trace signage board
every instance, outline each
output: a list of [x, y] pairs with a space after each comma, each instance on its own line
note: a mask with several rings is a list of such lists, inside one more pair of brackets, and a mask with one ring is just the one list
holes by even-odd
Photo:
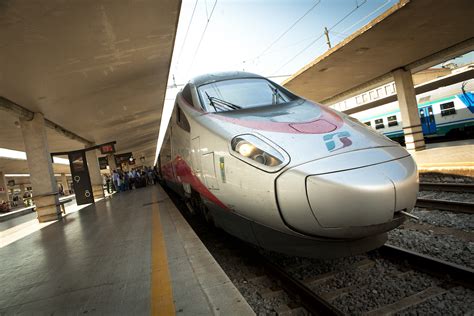
[[100, 169], [103, 170], [103, 169], [107, 169], [108, 164], [108, 160], [107, 157], [99, 157], [98, 160]]
[[115, 159], [117, 166], [119, 166], [123, 163], [127, 163], [131, 160], [128, 160], [132, 157], [132, 153], [131, 152], [127, 152], [129, 153], [117, 154], [115, 155]]
[[93, 192], [88, 169], [85, 151], [81, 150], [82, 151], [77, 151], [69, 152], [68, 155], [73, 182], [73, 186], [76, 198], [77, 205], [88, 204], [94, 202]]
[[115, 148], [113, 143], [109, 143], [111, 144], [105, 144], [100, 146], [100, 150], [102, 154], [110, 154], [115, 153]]

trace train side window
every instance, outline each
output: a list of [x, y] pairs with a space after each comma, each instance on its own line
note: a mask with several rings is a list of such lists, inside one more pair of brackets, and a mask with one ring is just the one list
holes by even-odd
[[183, 89], [181, 93], [186, 102], [194, 106], [192, 99], [191, 91], [190, 86], [188, 83]]
[[361, 104], [363, 101], [361, 96], [357, 96], [356, 98], [356, 102], [357, 104]]
[[176, 117], [177, 125], [183, 129], [188, 132], [190, 132], [190, 126], [188, 121], [186, 117], [182, 111], [178, 106], [177, 108], [177, 115]]
[[397, 126], [398, 124], [397, 118], [396, 115], [391, 116], [387, 117], [388, 125], [388, 127]]
[[383, 119], [379, 119], [375, 120], [375, 127], [376, 129], [380, 129], [385, 127], [383, 121]]
[[449, 103], [444, 103], [440, 105], [441, 115], [442, 116], [444, 116], [456, 114], [455, 105], [454, 107], [454, 102], [447, 102]]

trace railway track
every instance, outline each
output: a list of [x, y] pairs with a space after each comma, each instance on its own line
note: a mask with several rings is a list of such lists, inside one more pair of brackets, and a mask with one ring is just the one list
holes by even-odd
[[[461, 213], [474, 214], [474, 203], [456, 201], [450, 200], [436, 199], [418, 198], [416, 203], [416, 207], [449, 211], [457, 213]], [[446, 192], [469, 193], [474, 193], [474, 184], [452, 183], [442, 183], [420, 182], [420, 191], [437, 191]]]
[[444, 183], [424, 182], [420, 182], [420, 191], [436, 191], [453, 192], [474, 193], [474, 184], [454, 183]]
[[423, 208], [434, 209], [449, 211], [456, 213], [461, 213], [474, 214], [474, 203], [456, 201], [448, 200], [432, 199], [418, 198], [415, 205], [417, 207]]
[[[358, 256], [356, 262], [350, 260], [348, 264], [338, 265], [320, 263], [309, 260], [310, 274], [297, 273], [300, 264], [307, 267], [308, 261], [286, 257], [282, 260], [279, 256], [274, 257], [268, 253], [260, 251], [228, 235], [215, 230], [209, 230], [208, 226], [200, 220], [187, 214], [184, 204], [180, 207], [185, 216], [195, 224], [190, 223], [216, 259], [246, 298], [249, 303], [259, 314], [298, 315], [338, 315], [351, 314], [380, 315], [391, 314], [406, 310], [424, 311], [422, 305], [431, 299], [445, 299], [445, 295], [457, 295], [450, 291], [461, 288], [464, 292], [474, 288], [474, 270], [411, 251], [387, 245], [365, 256]], [[367, 293], [392, 293], [391, 286], [400, 287], [400, 279], [403, 288], [407, 286], [412, 289], [398, 293], [389, 300], [377, 300], [373, 305], [367, 305], [373, 298], [358, 299]], [[347, 310], [346, 307], [355, 307], [355, 310]], [[419, 281], [430, 278], [434, 281]], [[458, 300], [451, 303], [459, 305]], [[374, 280], [374, 274], [379, 277]], [[289, 264], [284, 260], [290, 260]], [[362, 304], [362, 308], [356, 304]]]
[[[474, 289], [474, 270], [434, 258], [408, 250], [389, 245], [385, 245], [378, 250], [378, 254], [383, 258], [391, 260], [407, 262], [415, 270], [446, 279], [442, 285], [429, 287], [415, 294], [403, 298], [396, 302], [378, 307], [363, 314], [367, 315], [383, 315], [395, 313], [415, 305], [419, 304], [432, 297], [446, 293], [451, 286], [455, 283], [471, 289]], [[310, 287], [310, 284], [316, 280], [326, 280], [331, 277], [337, 277], [337, 271], [318, 276], [307, 282], [296, 279], [282, 268], [254, 250], [254, 257], [265, 266], [265, 271], [281, 281], [280, 283], [284, 290], [291, 296], [309, 312], [314, 315], [341, 315], [345, 314], [330, 302], [335, 298], [347, 292], [353, 290], [357, 291], [359, 287], [353, 286], [336, 290], [331, 293], [323, 295], [316, 294]], [[367, 263], [359, 265], [362, 266], [367, 265]]]

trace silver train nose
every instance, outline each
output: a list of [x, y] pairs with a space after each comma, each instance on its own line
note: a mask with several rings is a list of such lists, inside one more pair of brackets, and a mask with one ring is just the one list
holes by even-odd
[[329, 157], [307, 163], [285, 171], [276, 181], [277, 198], [282, 218], [288, 226], [301, 233], [317, 236], [332, 238], [358, 238], [383, 233], [396, 227], [403, 222], [404, 216], [398, 212], [402, 210], [411, 210], [415, 205], [418, 186], [416, 164], [410, 155], [402, 147], [383, 147], [350, 152]]

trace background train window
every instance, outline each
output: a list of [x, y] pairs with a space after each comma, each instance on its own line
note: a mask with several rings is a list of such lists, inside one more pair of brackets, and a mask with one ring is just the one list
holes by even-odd
[[190, 132], [190, 126], [188, 121], [181, 109], [178, 106], [177, 109], [177, 125], [183, 129], [188, 132]]
[[188, 83], [183, 89], [182, 91], [182, 95], [185, 100], [190, 104], [194, 106], [192, 99], [191, 91], [190, 86]]
[[449, 115], [456, 114], [456, 111], [454, 106], [454, 102], [447, 102], [449, 103], [444, 103], [440, 105], [441, 112], [441, 116], [445, 116]]
[[369, 94], [371, 100], [374, 100], [378, 98], [379, 97], [378, 94], [377, 90], [372, 90], [374, 91], [370, 91]]
[[357, 104], [361, 104], [363, 101], [362, 102], [362, 97], [360, 96], [356, 96], [356, 102]]
[[370, 127], [371, 125], [371, 121], [368, 121], [363, 124], [365, 124]]
[[384, 126], [383, 119], [378, 119], [376, 120], [375, 121], [375, 128], [378, 129], [384, 128]]
[[387, 117], [388, 125], [390, 127], [398, 125], [398, 123], [396, 115], [391, 116]]

